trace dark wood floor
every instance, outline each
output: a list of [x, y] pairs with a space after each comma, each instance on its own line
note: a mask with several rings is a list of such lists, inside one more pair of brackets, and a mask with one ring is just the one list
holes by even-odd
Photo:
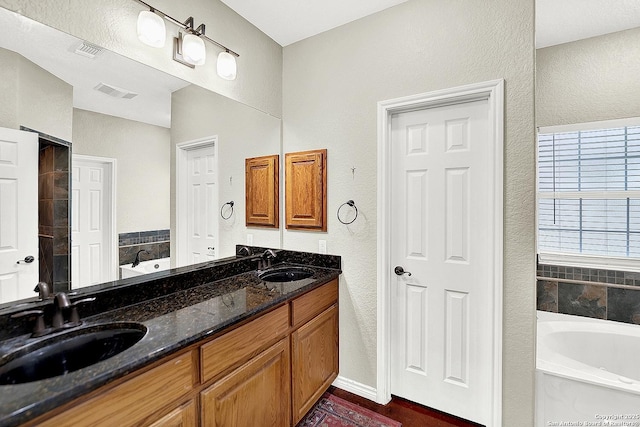
[[481, 425], [458, 418], [417, 404], [394, 396], [391, 402], [385, 405], [380, 405], [376, 403], [338, 388], [332, 387], [328, 390], [331, 394], [388, 417], [402, 423], [403, 427], [478, 427]]

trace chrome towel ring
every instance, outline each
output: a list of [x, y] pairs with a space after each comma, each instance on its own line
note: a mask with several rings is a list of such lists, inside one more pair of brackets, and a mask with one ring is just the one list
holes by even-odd
[[[338, 209], [336, 214], [339, 221], [343, 224], [347, 225], [352, 223], [357, 219], [358, 215], [358, 210], [353, 200], [348, 200], [348, 201], [342, 204]], [[343, 221], [340, 217], [340, 212], [341, 210], [346, 204], [355, 210], [355, 214], [352, 220], [350, 221]]]
[[[229, 201], [222, 205], [220, 212], [221, 217], [225, 220], [228, 220], [233, 214], [234, 208], [234, 201]], [[225, 206], [229, 205], [230, 207], [230, 211], [228, 215], [226, 217], [223, 212], [225, 207]]]

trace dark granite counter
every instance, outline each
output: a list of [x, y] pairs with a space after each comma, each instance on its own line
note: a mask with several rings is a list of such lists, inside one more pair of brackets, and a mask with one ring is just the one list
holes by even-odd
[[[210, 266], [206, 269], [197, 268], [198, 274], [217, 279], [190, 287], [183, 283], [175, 292], [166, 291], [160, 296], [149, 298], [103, 312], [84, 318], [83, 327], [113, 322], [139, 322], [146, 326], [147, 332], [143, 339], [132, 347], [109, 359], [68, 374], [30, 383], [0, 386], [0, 426], [15, 426], [34, 418], [70, 401], [199, 341], [219, 333], [245, 320], [282, 304], [297, 296], [338, 277], [340, 273], [340, 257], [332, 257], [328, 263], [326, 259], [311, 259], [289, 252], [293, 256], [280, 258], [289, 263], [297, 261], [298, 265], [311, 265], [315, 273], [310, 278], [282, 283], [260, 281], [254, 269], [222, 278], [216, 277], [221, 268], [229, 273], [234, 271], [233, 261], [225, 262], [223, 267]], [[3, 356], [34, 340], [28, 334], [8, 338], [0, 342], [0, 355]], [[160, 280], [152, 280], [138, 285], [147, 287], [164, 286]], [[170, 281], [180, 280], [175, 273], [161, 276]], [[96, 292], [97, 302], [101, 295]]]

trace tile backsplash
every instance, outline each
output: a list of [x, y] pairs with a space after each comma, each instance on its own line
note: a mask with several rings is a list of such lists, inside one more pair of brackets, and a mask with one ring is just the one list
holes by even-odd
[[539, 264], [537, 272], [537, 308], [541, 310], [630, 323], [640, 324], [640, 272], [628, 272], [609, 270], [545, 265]]

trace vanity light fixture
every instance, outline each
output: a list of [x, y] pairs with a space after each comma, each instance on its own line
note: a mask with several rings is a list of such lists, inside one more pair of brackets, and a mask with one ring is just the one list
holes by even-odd
[[166, 39], [166, 30], [163, 18], [182, 28], [184, 32], [180, 31], [178, 37], [174, 37], [173, 59], [192, 68], [198, 65], [204, 65], [206, 60], [206, 53], [205, 40], [224, 50], [218, 55], [216, 68], [219, 76], [227, 80], [235, 80], [237, 73], [236, 57], [240, 55], [223, 45], [211, 39], [205, 35], [205, 23], [201, 24], [194, 29], [194, 18], [190, 17], [183, 23], [141, 0], [134, 0], [146, 6], [150, 10], [139, 12], [137, 27], [139, 40], [152, 47], [163, 47]]
[[137, 30], [138, 38], [144, 43], [152, 47], [158, 47], [156, 48], [164, 47], [166, 38], [166, 27], [163, 18], [154, 12], [154, 8], [148, 11], [141, 11], [138, 17], [137, 24]]

